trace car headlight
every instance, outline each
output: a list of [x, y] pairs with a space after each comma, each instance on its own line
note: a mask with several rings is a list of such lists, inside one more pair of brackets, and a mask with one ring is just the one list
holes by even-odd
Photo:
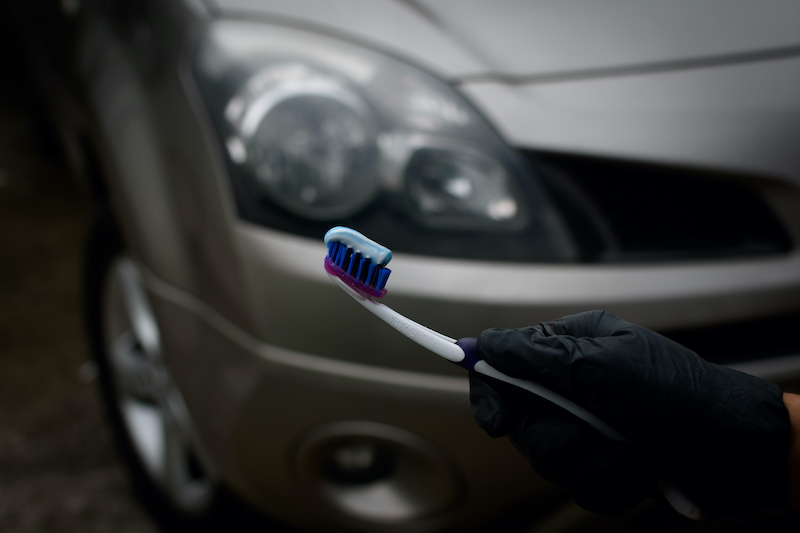
[[353, 226], [399, 250], [443, 255], [511, 259], [563, 259], [571, 256], [573, 243], [539, 180], [472, 105], [451, 86], [416, 66], [349, 42], [301, 30], [248, 21], [224, 20], [211, 24], [200, 38], [192, 64], [193, 76], [219, 138], [229, 170], [239, 214], [249, 221], [317, 238], [333, 223]]
[[361, 98], [342, 79], [296, 60], [263, 65], [231, 98], [225, 107], [226, 145], [232, 160], [250, 177], [263, 195], [291, 213], [313, 220], [332, 220], [356, 213], [371, 201], [378, 191], [378, 152], [375, 141], [377, 132], [371, 113]]

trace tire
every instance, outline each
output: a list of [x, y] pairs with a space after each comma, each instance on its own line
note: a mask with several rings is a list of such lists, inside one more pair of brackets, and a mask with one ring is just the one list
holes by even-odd
[[169, 530], [198, 532], [209, 530], [218, 520], [222, 492], [209, 461], [200, 450], [191, 419], [180, 392], [175, 385], [160, 350], [160, 330], [143, 285], [140, 269], [127, 254], [118, 228], [109, 212], [98, 216], [90, 235], [86, 252], [85, 281], [85, 300], [90, 344], [97, 367], [103, 397], [116, 438], [137, 494], [159, 524]]

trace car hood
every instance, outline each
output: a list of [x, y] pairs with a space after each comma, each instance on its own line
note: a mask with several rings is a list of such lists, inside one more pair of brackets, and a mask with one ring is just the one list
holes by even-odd
[[800, 19], [800, 4], [727, 0], [632, 3], [622, 0], [572, 2], [455, 0], [288, 0], [213, 0], [216, 11], [227, 14], [259, 15], [347, 35], [402, 55], [429, 66], [449, 77], [531, 77], [580, 74], [591, 75], [655, 64], [673, 68], [715, 58], [759, 54], [798, 53], [800, 42], [796, 21]]
[[486, 114], [507, 140], [516, 146], [710, 168], [787, 179], [800, 186], [800, 154], [791, 144], [800, 134], [800, 34], [796, 31], [800, 13], [800, 2], [720, 0], [635, 3], [624, 0], [556, 2], [526, 0], [208, 0], [211, 10], [222, 15], [266, 20], [341, 36], [416, 62], [458, 86]]

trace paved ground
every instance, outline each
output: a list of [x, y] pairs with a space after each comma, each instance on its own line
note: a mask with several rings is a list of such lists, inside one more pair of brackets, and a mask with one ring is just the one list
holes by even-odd
[[114, 451], [87, 356], [82, 320], [80, 290], [81, 253], [87, 220], [85, 204], [57, 158], [46, 155], [37, 141], [23, 89], [3, 83], [0, 89], [0, 531], [11, 533], [78, 532], [152, 533], [156, 530], [134, 499]]

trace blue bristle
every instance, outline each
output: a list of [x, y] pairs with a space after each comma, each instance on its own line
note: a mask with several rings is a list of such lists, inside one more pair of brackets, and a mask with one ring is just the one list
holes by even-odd
[[330, 259], [349, 276], [378, 290], [383, 290], [387, 282], [391, 270], [381, 265], [374, 263], [368, 258], [362, 256], [360, 252], [356, 252], [345, 244], [338, 241], [331, 241], [328, 246]]
[[371, 262], [366, 258], [361, 258], [358, 268], [357, 274], [356, 276], [358, 280], [364, 281], [367, 268], [367, 266]]
[[358, 259], [359, 254], [357, 253], [352, 253], [350, 257], [350, 258], [347, 270], [348, 275], [353, 276]]
[[336, 259], [335, 257], [335, 264], [341, 268], [343, 268], [347, 250], [346, 246], [343, 245], [338, 248]]
[[383, 290], [385, 286], [388, 279], [390, 273], [391, 273], [390, 269], [382, 268], [378, 273], [378, 277], [376, 285], [375, 285], [378, 290]]
[[386, 292], [385, 287], [391, 271], [384, 266], [391, 260], [392, 251], [368, 239], [352, 229], [341, 227], [335, 227], [328, 231], [324, 239], [328, 246], [328, 257], [325, 264], [329, 273], [339, 277], [353, 289], [360, 292], [370, 298], [381, 298]]

